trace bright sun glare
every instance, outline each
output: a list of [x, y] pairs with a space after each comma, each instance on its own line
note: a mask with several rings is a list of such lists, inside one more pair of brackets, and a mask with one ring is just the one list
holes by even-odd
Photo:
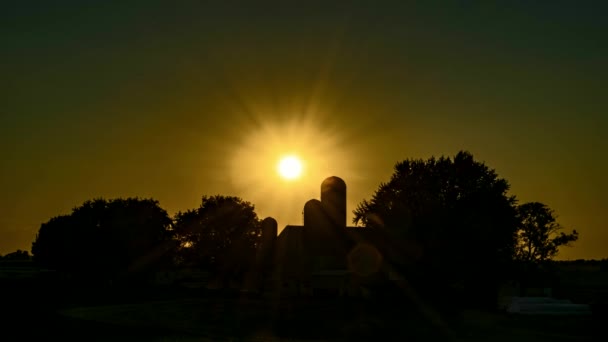
[[[224, 150], [229, 157], [227, 167], [233, 189], [244, 199], [254, 204], [258, 215], [274, 217], [279, 223], [279, 228], [288, 224], [298, 224], [302, 222], [302, 207], [309, 199], [319, 197], [319, 184], [330, 175], [336, 175], [349, 180], [359, 179], [355, 172], [357, 159], [353, 157], [351, 150], [353, 142], [345, 128], [333, 124], [319, 114], [311, 113], [300, 113], [295, 109], [257, 108], [254, 104], [252, 114], [257, 119], [255, 125], [245, 125], [239, 129], [245, 133], [237, 145], [225, 144], [218, 145], [218, 150]], [[225, 170], [217, 168], [216, 172], [219, 179], [223, 179]], [[282, 113], [295, 113], [284, 120], [280, 120]]]
[[277, 168], [279, 175], [283, 178], [287, 180], [293, 180], [299, 178], [302, 172], [302, 164], [299, 158], [295, 156], [288, 156], [281, 158], [278, 164], [278, 168]]

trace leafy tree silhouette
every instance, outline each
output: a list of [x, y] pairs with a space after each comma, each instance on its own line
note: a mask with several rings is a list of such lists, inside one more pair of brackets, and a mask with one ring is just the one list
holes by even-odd
[[558, 253], [560, 246], [569, 246], [574, 242], [578, 240], [578, 233], [575, 229], [570, 233], [563, 233], [563, 228], [560, 224], [556, 222], [556, 217], [553, 210], [544, 204], [537, 202], [530, 202], [522, 204], [517, 207], [517, 213], [519, 221], [518, 238], [518, 243], [516, 251], [516, 258], [521, 261], [527, 262], [538, 263], [554, 258]]
[[[495, 171], [475, 160], [469, 152], [462, 151], [452, 158], [431, 158], [427, 160], [405, 160], [396, 164], [394, 173], [389, 182], [381, 184], [370, 200], [364, 200], [354, 212], [354, 223], [364, 223], [368, 228], [381, 230], [402, 246], [402, 253], [392, 260], [395, 267], [409, 276], [409, 280], [423, 293], [428, 291], [430, 297], [441, 298], [440, 294], [447, 294], [456, 291], [481, 304], [491, 305], [495, 298], [497, 285], [510, 269], [515, 249], [517, 222], [515, 210], [515, 198], [506, 194], [510, 187], [507, 181], [498, 177]], [[418, 250], [415, 257], [407, 251]]]
[[0, 256], [0, 260], [11, 261], [27, 261], [31, 259], [31, 257], [28, 251], [23, 251], [19, 249], [14, 252], [9, 253], [4, 256]]
[[218, 195], [214, 196], [203, 196], [201, 204], [199, 208], [177, 213], [174, 220], [174, 230], [179, 244], [178, 259], [181, 264], [202, 268], [218, 274], [229, 267], [233, 271], [237, 268], [245, 268], [254, 259], [255, 249], [260, 240], [261, 232], [260, 222], [252, 204], [238, 197]]
[[128, 198], [111, 200], [99, 199], [87, 201], [80, 206], [73, 209], [71, 214], [52, 218], [41, 226], [32, 247], [32, 253], [35, 261], [45, 267], [85, 277], [113, 280], [123, 276], [132, 277], [152, 268], [165, 259], [172, 242], [171, 220], [166, 211], [160, 207], [158, 201], [151, 199]]

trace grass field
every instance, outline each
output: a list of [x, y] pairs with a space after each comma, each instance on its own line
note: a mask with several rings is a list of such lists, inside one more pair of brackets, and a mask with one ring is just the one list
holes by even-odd
[[145, 340], [154, 341], [348, 341], [401, 340], [490, 341], [604, 341], [608, 339], [601, 321], [590, 317], [536, 316], [514, 316], [468, 311], [446, 319], [430, 319], [421, 314], [400, 312], [389, 308], [384, 313], [369, 312], [369, 307], [352, 306], [330, 302], [306, 303], [302, 302], [278, 303], [271, 301], [238, 299], [187, 299], [107, 306], [80, 307], [64, 310], [55, 318], [65, 327], [61, 332], [64, 336], [99, 341]]
[[384, 303], [319, 299], [256, 298], [234, 294], [226, 296], [198, 290], [178, 289], [159, 291], [136, 287], [128, 291], [111, 291], [106, 288], [83, 287], [33, 279], [26, 270], [5, 269], [6, 277], [0, 279], [0, 341], [16, 341], [48, 339], [66, 341], [331, 341], [512, 341], [520, 342], [537, 341], [608, 341], [608, 318], [588, 316], [517, 316], [476, 311], [442, 314], [414, 307], [406, 303], [391, 300]]

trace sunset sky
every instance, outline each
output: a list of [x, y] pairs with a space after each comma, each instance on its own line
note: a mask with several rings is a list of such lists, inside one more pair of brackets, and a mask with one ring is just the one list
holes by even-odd
[[[542, 201], [556, 211], [560, 224], [580, 231], [581, 239], [559, 255], [565, 259], [608, 257], [608, 141], [608, 2], [604, 1], [291, 1], [55, 1], [3, 1], [0, 8], [0, 255], [19, 249], [29, 250], [40, 224], [81, 204], [89, 198], [154, 197], [170, 214], [199, 206], [202, 195], [237, 195], [254, 204], [260, 217], [275, 216], [280, 226], [300, 223], [304, 201], [319, 195], [321, 181], [327, 176], [338, 175], [348, 183], [348, 214], [392, 174], [394, 164], [402, 159], [450, 155], [466, 149], [511, 183], [511, 192], [521, 201]], [[304, 163], [301, 179], [281, 180], [276, 171], [278, 157], [298, 154]]]

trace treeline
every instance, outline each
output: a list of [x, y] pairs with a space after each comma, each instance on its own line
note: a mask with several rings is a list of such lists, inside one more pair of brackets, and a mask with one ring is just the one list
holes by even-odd
[[28, 251], [24, 251], [19, 249], [14, 252], [9, 253], [5, 255], [4, 256], [0, 255], [0, 261], [29, 261], [31, 260], [31, 256]]
[[[462, 295], [475, 296], [485, 291], [490, 298], [499, 283], [507, 278], [516, 276], [519, 269], [530, 270], [554, 258], [562, 246], [568, 246], [578, 239], [577, 231], [566, 232], [557, 221], [554, 211], [541, 202], [521, 203], [509, 191], [509, 183], [490, 168], [467, 152], [460, 152], [453, 157], [405, 160], [396, 164], [391, 179], [381, 184], [371, 198], [362, 202], [354, 211], [354, 222], [385, 234], [387, 243], [378, 247], [392, 269], [407, 275], [409, 283], [423, 291], [441, 292], [447, 289], [458, 289]], [[180, 212], [171, 218], [155, 199], [130, 198], [124, 199], [94, 199], [74, 208], [69, 215], [57, 216], [42, 224], [32, 246], [33, 260], [41, 266], [85, 278], [102, 279], [113, 282], [148, 278], [156, 271], [183, 268], [198, 268], [219, 276], [229, 269], [232, 277], [242, 276], [250, 268], [261, 238], [260, 218], [256, 214], [254, 205], [240, 198], [219, 195], [202, 197], [200, 207]]]
[[598, 266], [603, 265], [608, 266], [608, 258], [603, 258], [605, 259], [586, 259], [564, 260], [558, 260], [554, 261], [556, 264], [561, 265], [589, 265]]
[[122, 281], [146, 281], [158, 271], [167, 271], [179, 268], [198, 268], [216, 274], [223, 271], [222, 267], [229, 261], [244, 264], [254, 259], [255, 249], [260, 237], [260, 221], [252, 204], [237, 197], [218, 196], [203, 196], [200, 207], [178, 213], [171, 218], [155, 199], [129, 198], [90, 200], [73, 209], [69, 215], [57, 216], [42, 224], [32, 246], [33, 260], [42, 267], [62, 272], [82, 279], [101, 280], [114, 283]]
[[387, 182], [381, 183], [371, 199], [363, 201], [354, 212], [355, 222], [380, 231], [390, 238], [385, 241], [391, 241], [383, 248], [390, 251], [392, 267], [406, 275], [408, 283], [428, 298], [437, 298], [441, 301], [451, 298], [463, 298], [492, 306], [495, 301], [500, 284], [513, 279], [529, 278], [558, 254], [560, 247], [570, 245], [579, 238], [577, 230], [567, 232], [557, 221], [554, 211], [541, 202], [520, 203], [515, 196], [509, 193], [509, 183], [484, 163], [475, 160], [472, 154], [462, 151], [452, 157], [421, 159], [407, 159], [395, 165], [393, 174]]
[[561, 269], [577, 270], [578, 269], [595, 269], [603, 271], [608, 271], [608, 258], [603, 259], [588, 259], [566, 260], [557, 260], [553, 261], [556, 268]]

